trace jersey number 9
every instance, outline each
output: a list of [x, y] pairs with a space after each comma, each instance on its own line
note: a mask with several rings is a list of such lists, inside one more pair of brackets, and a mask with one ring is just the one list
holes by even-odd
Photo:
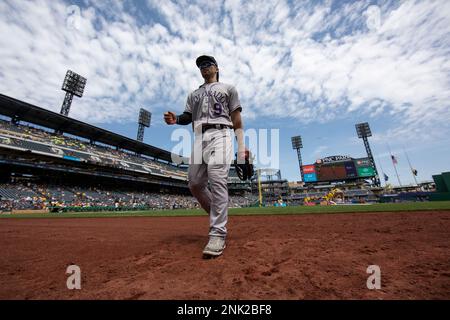
[[214, 115], [218, 116], [221, 115], [223, 110], [222, 109], [222, 105], [218, 103], [215, 103], [213, 107], [214, 111]]

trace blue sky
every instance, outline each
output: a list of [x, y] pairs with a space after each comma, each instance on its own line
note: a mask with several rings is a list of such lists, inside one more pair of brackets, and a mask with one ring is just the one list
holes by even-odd
[[39, 0], [33, 1], [5, 0], [0, 6], [0, 92], [58, 112], [65, 94], [60, 89], [66, 70], [70, 69], [89, 78], [84, 97], [74, 101], [70, 116], [130, 137], [135, 137], [138, 112], [142, 106], [152, 112], [152, 126], [146, 131], [145, 142], [170, 150], [176, 144], [170, 140], [173, 128], [162, 124], [162, 113], [169, 109], [181, 114], [188, 93], [199, 85], [202, 80], [194, 62], [199, 54], [212, 54], [218, 60], [221, 73], [221, 81], [235, 85], [240, 95], [246, 128], [280, 129], [280, 167], [283, 177], [292, 181], [300, 179], [296, 154], [291, 148], [291, 136], [302, 135], [304, 147], [302, 151], [304, 163], [312, 163], [318, 158], [333, 155], [365, 156], [363, 141], [356, 139], [355, 123], [369, 121], [373, 134], [370, 140], [376, 159], [394, 184], [398, 184], [390, 158], [387, 143], [398, 160], [398, 169], [403, 185], [413, 181], [403, 150], [407, 151], [420, 181], [431, 180], [431, 175], [450, 170], [450, 1], [282, 1], [274, 2], [252, 1], [86, 1]]

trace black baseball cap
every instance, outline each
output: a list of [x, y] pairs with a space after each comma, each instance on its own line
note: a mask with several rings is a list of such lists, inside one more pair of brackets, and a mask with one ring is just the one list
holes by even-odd
[[217, 62], [214, 57], [205, 55], [201, 55], [203, 56], [199, 56], [196, 60], [196, 64], [198, 68], [199, 67], [205, 62], [211, 62], [218, 66]]

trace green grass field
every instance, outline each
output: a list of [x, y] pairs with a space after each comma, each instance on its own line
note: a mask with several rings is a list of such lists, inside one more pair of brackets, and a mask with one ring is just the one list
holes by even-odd
[[[364, 212], [386, 212], [409, 211], [447, 210], [450, 210], [450, 201], [443, 201], [441, 202], [425, 202], [409, 203], [387, 204], [357, 205], [319, 206], [310, 207], [302, 206], [278, 208], [276, 207], [248, 208], [230, 209], [230, 215], [281, 215], [304, 214], [324, 214], [341, 213]], [[0, 218], [79, 218], [116, 217], [164, 217], [187, 216], [199, 216], [206, 215], [203, 210], [179, 210], [143, 211], [102, 212], [64, 213], [26, 214], [1, 214]]]

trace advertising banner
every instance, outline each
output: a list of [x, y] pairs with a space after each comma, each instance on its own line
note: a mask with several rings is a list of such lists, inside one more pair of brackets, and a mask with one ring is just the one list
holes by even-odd
[[361, 177], [370, 177], [375, 176], [375, 173], [373, 168], [371, 167], [358, 167], [358, 176]]
[[317, 181], [317, 177], [315, 173], [308, 173], [306, 174], [305, 172], [304, 177], [304, 182], [315, 182]]
[[315, 165], [305, 165], [304, 167], [303, 165], [303, 170], [304, 174], [310, 173], [314, 173], [316, 172], [315, 167]]
[[371, 165], [369, 158], [362, 158], [360, 159], [355, 159], [356, 165], [356, 167], [370, 167]]

